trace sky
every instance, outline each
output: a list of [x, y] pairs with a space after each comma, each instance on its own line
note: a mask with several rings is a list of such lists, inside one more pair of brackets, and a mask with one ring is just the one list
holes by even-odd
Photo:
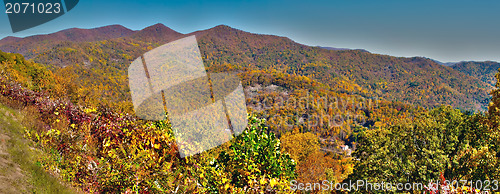
[[42, 25], [17, 33], [12, 33], [7, 15], [4, 7], [0, 6], [0, 39], [9, 36], [22, 37], [39, 34], [46, 34], [69, 28], [92, 28], [115, 24], [119, 24], [136, 31], [157, 23], [162, 23], [176, 31], [184, 33], [207, 29], [222, 24], [253, 33], [286, 36], [299, 43], [312, 46], [324, 46], [341, 48], [364, 49], [374, 53], [408, 57], [419, 56], [427, 57], [443, 62], [473, 61], [500, 61], [500, 1], [496, 0], [370, 0], [273, 0], [245, 0], [241, 1], [227, 0], [201, 0], [197, 1], [177, 0], [150, 0], [146, 1], [118, 0], [81, 0], [74, 9], [62, 16]]

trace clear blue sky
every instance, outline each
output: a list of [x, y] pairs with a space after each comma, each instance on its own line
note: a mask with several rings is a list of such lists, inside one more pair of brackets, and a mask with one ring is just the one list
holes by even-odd
[[362, 48], [372, 52], [397, 56], [424, 56], [446, 62], [469, 60], [489, 60], [500, 61], [500, 1], [496, 0], [414, 0], [325, 0], [311, 1], [279, 0], [275, 1], [261, 0], [232, 1], [228, 0], [193, 1], [177, 0], [173, 1], [163, 0], [134, 1], [128, 0], [80, 0], [79, 4], [70, 12], [52, 21], [37, 27], [14, 34], [11, 31], [5, 9], [1, 5], [0, 27], [0, 38], [11, 36], [25, 37], [29, 35], [50, 33], [71, 27], [88, 28], [117, 24], [136, 30], [158, 23], [162, 23], [177, 31], [184, 33], [210, 28], [219, 24], [223, 24], [249, 32], [286, 36], [301, 44], [349, 48]]

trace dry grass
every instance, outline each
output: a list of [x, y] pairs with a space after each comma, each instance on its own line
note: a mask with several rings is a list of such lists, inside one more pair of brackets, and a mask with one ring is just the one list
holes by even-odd
[[76, 191], [49, 174], [36, 162], [37, 158], [41, 157], [43, 153], [31, 147], [32, 143], [23, 137], [24, 127], [21, 121], [24, 120], [29, 119], [29, 115], [22, 116], [19, 112], [0, 104], [0, 193], [76, 193]]

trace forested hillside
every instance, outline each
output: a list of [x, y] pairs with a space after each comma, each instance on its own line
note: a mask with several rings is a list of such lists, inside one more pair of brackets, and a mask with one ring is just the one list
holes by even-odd
[[500, 63], [496, 62], [488, 61], [484, 62], [461, 62], [456, 64], [452, 66], [451, 67], [456, 70], [471, 76], [474, 77], [478, 78], [484, 82], [494, 86], [496, 82], [495, 75], [500, 67]]
[[[30, 41], [31, 45], [20, 44], [6, 51], [19, 51], [30, 58], [39, 63], [65, 67], [69, 65], [76, 65], [77, 74], [90, 75], [100, 83], [118, 88], [126, 83], [125, 70], [130, 62], [144, 52], [168, 42], [186, 36], [193, 35], [197, 36], [201, 52], [207, 66], [229, 64], [233, 66], [259, 70], [274, 70], [286, 74], [306, 76], [326, 85], [335, 91], [353, 94], [357, 94], [367, 97], [379, 97], [384, 99], [410, 103], [430, 108], [442, 104], [447, 104], [466, 110], [485, 110], [489, 98], [488, 91], [493, 88], [479, 79], [440, 65], [429, 59], [421, 58], [401, 58], [384, 55], [373, 54], [356, 50], [330, 50], [298, 44], [287, 38], [275, 36], [254, 34], [242, 31], [225, 26], [218, 26], [210, 29], [183, 35], [161, 24], [158, 24], [120, 38], [109, 38], [105, 40], [98, 41], [94, 38], [89, 38], [85, 42], [83, 37], [76, 41], [57, 41], [48, 45], [42, 41]], [[115, 98], [121, 100], [128, 100], [126, 88], [122, 88], [112, 92], [121, 97]], [[0, 49], [12, 46], [7, 39], [0, 42]], [[80, 82], [92, 82], [83, 76]], [[42, 37], [29, 37], [21, 40], [37, 39]], [[96, 29], [92, 33], [98, 33]]]
[[111, 25], [93, 29], [82, 29], [74, 28], [60, 31], [55, 33], [43, 35], [38, 35], [25, 38], [9, 37], [0, 40], [0, 50], [6, 52], [17, 53], [22, 54], [29, 58], [36, 56], [40, 52], [50, 49], [56, 45], [62, 42], [68, 41], [77, 42], [84, 42], [97, 41], [116, 38], [121, 37], [128, 36], [134, 33], [134, 31], [124, 27], [120, 25]]
[[[46, 155], [37, 159], [37, 164], [56, 176], [89, 193], [125, 193], [142, 192], [165, 193], [183, 192], [188, 193], [233, 193], [256, 192], [291, 193], [290, 180], [306, 183], [319, 183], [325, 180], [338, 183], [360, 180], [392, 182], [418, 182], [427, 183], [434, 180], [498, 180], [500, 176], [499, 108], [500, 102], [499, 85], [492, 86], [478, 79], [451, 68], [440, 65], [429, 59], [392, 57], [355, 50], [331, 50], [302, 45], [284, 37], [254, 34], [223, 26], [186, 34], [181, 34], [159, 24], [137, 32], [109, 27], [103, 32], [99, 30], [83, 30], [92, 35], [69, 39], [74, 30], [64, 31], [68, 39], [49, 43], [33, 37], [23, 39], [9, 38], [0, 41], [0, 48], [11, 45], [26, 55], [0, 52], [0, 103], [21, 110], [30, 120], [24, 123], [24, 136]], [[128, 86], [127, 70], [131, 61], [148, 51], [171, 41], [195, 34], [208, 72], [233, 72], [241, 78], [246, 97], [249, 124], [241, 135], [218, 147], [192, 157], [181, 159], [168, 117], [162, 121], [145, 121], [135, 117]], [[456, 188], [441, 181], [440, 185], [456, 191], [471, 190], [472, 186]], [[34, 49], [25, 48], [23, 41], [29, 42]], [[489, 110], [486, 112], [467, 112], [462, 110]], [[104, 36], [109, 31], [118, 33]], [[20, 44], [9, 44], [11, 40]]]

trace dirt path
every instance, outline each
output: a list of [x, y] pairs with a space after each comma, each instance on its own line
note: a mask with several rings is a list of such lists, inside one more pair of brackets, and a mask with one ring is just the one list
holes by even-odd
[[0, 193], [5, 194], [16, 193], [14, 194], [25, 193], [75, 193], [74, 189], [65, 186], [58, 180], [44, 171], [43, 168], [35, 164], [38, 153], [29, 147], [30, 141], [25, 139], [23, 136], [24, 129], [21, 125], [19, 121], [21, 117], [18, 112], [15, 111], [0, 104]]
[[0, 110], [1, 115], [0, 118], [0, 180], [0, 193], [26, 193], [29, 189], [18, 183], [26, 182], [26, 177], [21, 169], [19, 165], [12, 161], [12, 157], [8, 151], [8, 144], [11, 139], [6, 133], [6, 127], [11, 125], [8, 120], [8, 117], [11, 117], [10, 113], [4, 110]]

